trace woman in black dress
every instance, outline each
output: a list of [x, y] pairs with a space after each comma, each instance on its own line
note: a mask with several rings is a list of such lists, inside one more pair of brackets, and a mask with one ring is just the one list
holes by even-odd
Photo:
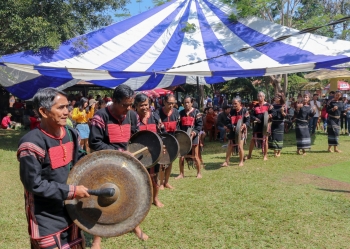
[[340, 132], [340, 119], [343, 114], [344, 116], [345, 110], [345, 105], [343, 101], [341, 99], [341, 92], [337, 90], [333, 98], [328, 104], [327, 108], [328, 118], [327, 122], [328, 144], [328, 151], [333, 152], [330, 147], [334, 146], [334, 152], [342, 152], [336, 148], [339, 145], [338, 140]]
[[313, 110], [309, 104], [310, 96], [308, 93], [303, 95], [303, 103], [298, 102], [296, 105], [295, 115], [296, 129], [297, 150], [297, 154], [300, 154], [300, 150], [302, 150], [302, 154], [305, 155], [305, 149], [310, 149], [311, 147], [311, 141], [310, 134], [308, 126], [308, 120], [309, 118], [314, 116], [315, 112], [315, 108]]
[[272, 119], [271, 128], [271, 136], [269, 136], [269, 148], [274, 150], [274, 155], [275, 157], [279, 157], [282, 149], [283, 148], [284, 128], [284, 119], [286, 115], [286, 111], [285, 100], [283, 94], [280, 93], [275, 96], [273, 104], [272, 103], [273, 108], [269, 110], [270, 118]]

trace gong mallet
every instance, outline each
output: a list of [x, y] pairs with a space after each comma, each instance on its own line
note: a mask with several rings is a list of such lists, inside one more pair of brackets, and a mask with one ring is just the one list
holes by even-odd
[[141, 149], [131, 153], [134, 157], [135, 156], [149, 149], [147, 148], [149, 147], [145, 147]]
[[106, 197], [110, 197], [114, 196], [115, 192], [115, 189], [113, 188], [103, 188], [99, 189], [89, 190], [87, 191], [89, 195], [99, 196]]

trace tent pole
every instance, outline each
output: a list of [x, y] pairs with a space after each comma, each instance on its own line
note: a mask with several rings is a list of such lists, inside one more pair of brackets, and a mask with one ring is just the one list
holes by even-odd
[[198, 92], [197, 97], [198, 108], [200, 111], [201, 107], [200, 104], [201, 96], [199, 95], [201, 95], [199, 83], [199, 78], [197, 75], [196, 79], [197, 83], [197, 94]]

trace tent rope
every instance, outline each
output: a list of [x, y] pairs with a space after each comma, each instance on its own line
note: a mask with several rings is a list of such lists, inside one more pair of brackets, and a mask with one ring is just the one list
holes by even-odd
[[242, 48], [236, 51], [229, 52], [212, 57], [182, 65], [174, 67], [168, 68], [167, 69], [158, 71], [159, 72], [164, 72], [173, 69], [181, 68], [187, 66], [200, 63], [206, 61], [212, 60], [221, 57], [231, 55], [236, 53], [243, 52], [250, 49], [255, 48], [261, 47], [272, 43], [274, 42], [278, 42], [289, 38], [293, 36], [297, 36], [297, 35], [309, 33], [328, 26], [331, 26], [342, 23], [346, 21], [350, 20], [350, 16], [347, 16], [324, 25], [307, 28], [293, 34], [281, 36], [269, 42], [261, 42], [251, 46], [245, 47]]

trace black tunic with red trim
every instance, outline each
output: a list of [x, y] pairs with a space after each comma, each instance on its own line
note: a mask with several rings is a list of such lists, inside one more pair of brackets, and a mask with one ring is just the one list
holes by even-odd
[[158, 133], [158, 126], [160, 118], [158, 114], [150, 111], [149, 114], [149, 116], [147, 120], [141, 120], [139, 115], [136, 112], [138, 123], [138, 128], [140, 131], [145, 130], [151, 131], [155, 133]]
[[231, 109], [230, 114], [229, 113], [230, 120], [228, 124], [225, 125], [230, 129], [230, 133], [228, 137], [229, 140], [234, 140], [235, 138], [235, 134], [234, 127], [237, 125], [238, 121], [242, 119], [242, 124], [245, 124], [247, 128], [250, 126], [250, 116], [248, 110], [245, 108], [241, 108], [240, 112], [235, 109]]
[[203, 125], [202, 117], [199, 115], [200, 113], [198, 109], [192, 108], [192, 110], [187, 114], [185, 109], [179, 112], [180, 116], [180, 129], [183, 131], [187, 132], [188, 128], [194, 128], [191, 130], [197, 134], [193, 137], [192, 141], [192, 145], [198, 145], [199, 141], [199, 136], [197, 135], [201, 132]]
[[61, 138], [56, 138], [37, 128], [30, 131], [20, 139], [17, 153], [17, 157], [20, 163], [20, 178], [23, 184], [25, 191], [25, 199], [26, 213], [29, 225], [28, 230], [32, 238], [37, 239], [41, 237], [56, 233], [68, 227], [72, 222], [64, 206], [64, 200], [73, 199], [75, 191], [75, 186], [66, 184], [67, 178], [71, 168], [80, 158], [85, 155], [84, 152], [80, 151], [78, 133], [70, 127], [62, 128], [62, 134]]
[[164, 125], [165, 131], [169, 133], [173, 133], [177, 130], [179, 130], [179, 127], [178, 122], [180, 117], [179, 113], [177, 109], [173, 108], [168, 115], [164, 113], [163, 107], [159, 109], [157, 109], [155, 113], [156, 114], [159, 116], [161, 121]]
[[262, 122], [258, 122], [254, 123], [254, 127], [253, 132], [256, 133], [261, 133], [262, 136], [264, 124], [264, 113], [269, 111], [270, 105], [270, 104], [266, 102], [262, 105], [261, 105], [258, 103], [255, 105], [254, 106], [251, 113], [251, 121], [254, 121], [258, 119]]
[[137, 122], [137, 116], [135, 112], [131, 110], [124, 116], [114, 117], [110, 110], [108, 106], [96, 112], [91, 121], [90, 133], [89, 138], [89, 147], [93, 150], [97, 151], [109, 149], [121, 150], [122, 151], [126, 150], [128, 142], [132, 134], [136, 133], [138, 129]]

